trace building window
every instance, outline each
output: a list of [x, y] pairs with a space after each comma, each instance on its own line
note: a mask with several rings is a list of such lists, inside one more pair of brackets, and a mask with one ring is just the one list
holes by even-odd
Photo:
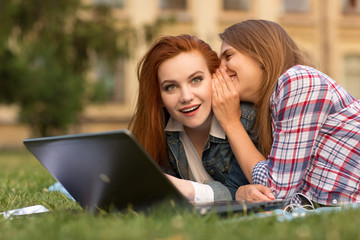
[[344, 62], [345, 83], [344, 87], [355, 97], [359, 99], [360, 97], [360, 67], [359, 69], [360, 63], [360, 55], [350, 55], [345, 57]]
[[223, 9], [226, 11], [249, 11], [250, 7], [250, 1], [248, 0], [223, 0]]
[[360, 14], [360, 0], [342, 0], [342, 5], [343, 13], [347, 15], [358, 14]]
[[305, 13], [309, 12], [309, 1], [307, 0], [283, 0], [283, 6], [284, 12], [289, 13]]
[[105, 5], [111, 7], [119, 8], [123, 8], [124, 6], [124, 0], [93, 0], [93, 4], [96, 5]]
[[186, 0], [160, 0], [160, 5], [161, 9], [168, 9], [173, 10], [171, 9], [178, 10], [185, 10], [187, 8], [186, 4]]

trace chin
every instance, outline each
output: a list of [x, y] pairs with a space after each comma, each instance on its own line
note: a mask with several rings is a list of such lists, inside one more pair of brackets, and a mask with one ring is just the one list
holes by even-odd
[[200, 127], [203, 123], [203, 121], [199, 122], [200, 121], [184, 121], [186, 122], [182, 122], [183, 126], [187, 128], [191, 128], [191, 129]]

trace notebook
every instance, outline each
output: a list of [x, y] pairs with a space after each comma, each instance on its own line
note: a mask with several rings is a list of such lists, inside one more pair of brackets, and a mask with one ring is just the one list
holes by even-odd
[[197, 212], [204, 214], [215, 211], [220, 214], [232, 212], [263, 211], [284, 207], [285, 202], [279, 201], [248, 203], [241, 201], [218, 202], [197, 204], [189, 202], [184, 197], [167, 178], [155, 162], [138, 142], [131, 132], [125, 129], [122, 130], [93, 133], [64, 135], [60, 136], [25, 139], [24, 144], [29, 150], [82, 207], [90, 212], [101, 210], [109, 211], [115, 209], [120, 211], [131, 208], [136, 211], [147, 211], [158, 205], [168, 205], [194, 208]]

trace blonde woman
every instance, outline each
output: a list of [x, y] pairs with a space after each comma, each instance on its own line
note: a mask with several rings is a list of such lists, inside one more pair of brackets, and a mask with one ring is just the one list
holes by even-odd
[[[277, 199], [289, 199], [296, 193], [302, 193], [320, 205], [335, 205], [342, 202], [360, 202], [360, 102], [328, 76], [312, 67], [292, 39], [279, 24], [264, 20], [248, 20], [231, 26], [219, 35], [222, 39], [221, 54], [221, 68], [214, 76], [213, 111], [229, 139], [233, 151], [243, 171], [252, 185], [240, 187], [237, 192], [237, 199], [268, 199], [264, 192], [270, 189]], [[253, 102], [257, 109], [256, 129], [259, 133], [259, 151], [250, 140], [239, 120], [239, 100]]]

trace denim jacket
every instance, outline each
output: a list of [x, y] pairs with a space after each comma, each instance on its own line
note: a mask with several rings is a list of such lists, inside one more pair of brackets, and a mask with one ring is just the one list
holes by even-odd
[[[239, 186], [245, 185], [249, 183], [241, 169], [231, 149], [228, 139], [220, 139], [210, 135], [203, 152], [202, 158], [202, 162], [205, 169], [214, 180], [206, 183], [214, 190], [214, 201], [235, 199], [235, 194]], [[180, 132], [166, 132], [170, 166], [167, 173], [176, 177], [189, 180], [188, 164], [184, 148], [180, 139]], [[245, 103], [241, 103], [241, 121], [245, 129], [256, 146], [256, 137], [253, 131], [253, 127], [255, 122], [256, 112], [252, 104], [243, 102]]]

